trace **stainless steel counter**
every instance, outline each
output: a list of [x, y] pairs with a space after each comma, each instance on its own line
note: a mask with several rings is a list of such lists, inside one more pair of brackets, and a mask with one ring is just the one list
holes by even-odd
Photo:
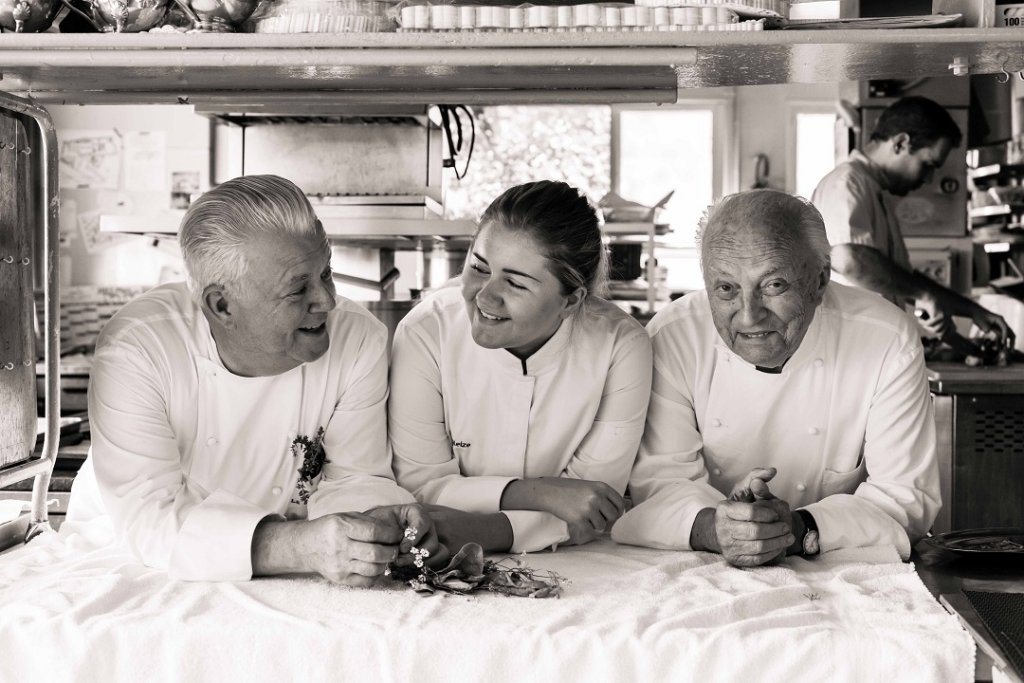
[[1009, 365], [1001, 367], [995, 366], [969, 367], [962, 363], [946, 362], [932, 362], [927, 365], [929, 376], [929, 385], [932, 392], [943, 395], [960, 394], [1024, 394], [1024, 364]]

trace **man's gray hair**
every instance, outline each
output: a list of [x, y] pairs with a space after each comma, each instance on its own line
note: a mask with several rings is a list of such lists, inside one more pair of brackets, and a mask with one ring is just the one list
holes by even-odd
[[198, 299], [209, 284], [219, 284], [234, 291], [246, 279], [248, 267], [244, 247], [259, 235], [295, 235], [317, 233], [323, 234], [323, 229], [309, 201], [301, 189], [289, 180], [273, 175], [251, 175], [228, 180], [202, 195], [188, 209], [181, 223], [179, 241], [192, 294]]
[[767, 189], [755, 189], [725, 196], [709, 206], [700, 220], [696, 237], [702, 268], [706, 261], [705, 246], [713, 242], [718, 232], [725, 227], [744, 225], [760, 225], [769, 230], [781, 243], [793, 248], [799, 246], [809, 248], [815, 260], [814, 265], [820, 268], [828, 268], [830, 264], [830, 247], [823, 219], [819, 211], [806, 199], [777, 190]]

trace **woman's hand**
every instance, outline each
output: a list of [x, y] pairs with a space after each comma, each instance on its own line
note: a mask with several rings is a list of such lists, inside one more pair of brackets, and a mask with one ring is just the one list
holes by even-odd
[[456, 553], [467, 543], [473, 542], [479, 544], [485, 552], [508, 552], [513, 543], [513, 530], [507, 517], [501, 513], [471, 513], [439, 505], [424, 505], [433, 520], [440, 542], [449, 548], [451, 553]]
[[501, 506], [503, 510], [521, 509], [545, 511], [557, 516], [568, 524], [571, 544], [586, 544], [611, 527], [624, 512], [624, 501], [621, 495], [610, 486], [602, 482], [560, 477], [545, 477], [543, 478], [517, 480], [509, 484], [502, 495]]

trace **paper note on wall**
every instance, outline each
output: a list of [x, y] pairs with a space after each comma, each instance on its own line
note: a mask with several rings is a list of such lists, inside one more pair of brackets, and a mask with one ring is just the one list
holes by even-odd
[[123, 235], [100, 231], [100, 216], [105, 211], [97, 210], [79, 212], [78, 217], [79, 232], [87, 253], [94, 254], [101, 250], [108, 248], [116, 244], [124, 242], [127, 238]]
[[124, 189], [130, 191], [161, 191], [165, 189], [167, 181], [166, 172], [166, 146], [165, 133], [161, 131], [130, 131], [123, 134], [123, 149], [125, 180]]
[[70, 130], [61, 132], [59, 161], [60, 181], [62, 189], [118, 189], [121, 163], [121, 138], [117, 130]]

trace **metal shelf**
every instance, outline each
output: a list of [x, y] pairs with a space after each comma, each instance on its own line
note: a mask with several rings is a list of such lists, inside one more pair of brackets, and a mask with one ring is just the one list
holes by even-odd
[[[352, 239], [424, 239], [469, 238], [475, 231], [476, 225], [473, 221], [463, 220], [382, 218], [354, 218], [322, 217], [322, 224], [329, 238], [341, 241]], [[143, 235], [175, 239], [184, 211], [171, 211], [148, 215], [100, 215], [100, 228], [102, 232]]]
[[288, 112], [366, 104], [460, 103], [473, 104], [569, 102], [672, 102], [679, 88], [796, 82], [832, 82], [846, 80], [975, 74], [1024, 70], [1024, 44], [1018, 32], [1004, 29], [901, 29], [875, 30], [719, 32], [280, 34], [5, 34], [0, 44], [0, 87], [12, 93], [29, 94], [40, 103], [185, 103], [219, 112], [237, 108], [253, 111]]

